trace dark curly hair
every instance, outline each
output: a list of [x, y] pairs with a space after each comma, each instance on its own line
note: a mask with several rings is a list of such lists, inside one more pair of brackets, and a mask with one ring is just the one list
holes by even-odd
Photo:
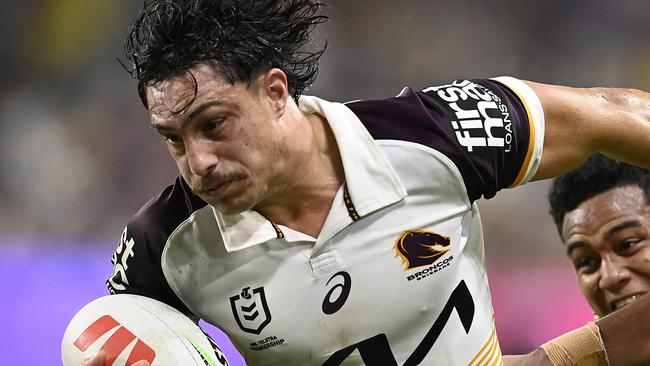
[[307, 0], [145, 0], [143, 8], [131, 26], [124, 47], [129, 66], [124, 61], [120, 61], [134, 79], [138, 80], [138, 91], [144, 105], [148, 108], [145, 91], [146, 87], [186, 71], [200, 62], [210, 62], [230, 82], [249, 82], [256, 76], [272, 68], [280, 68], [287, 76], [290, 94], [297, 101], [302, 92], [315, 80], [318, 70], [318, 62], [326, 47], [309, 50], [311, 32], [315, 26], [326, 21], [327, 17], [317, 13], [323, 3]]
[[641, 168], [611, 159], [599, 154], [594, 154], [581, 166], [575, 170], [563, 176], [554, 179], [548, 196], [550, 211], [559, 232], [562, 237], [562, 226], [565, 214], [575, 209], [583, 202], [601, 193], [617, 187], [632, 185], [640, 186], [645, 193], [646, 203], [650, 202], [650, 170]]

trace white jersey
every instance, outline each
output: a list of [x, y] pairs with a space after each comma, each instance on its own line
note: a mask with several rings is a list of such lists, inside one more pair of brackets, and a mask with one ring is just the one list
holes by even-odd
[[301, 97], [299, 108], [325, 116], [334, 133], [343, 162], [345, 182], [337, 194], [320, 235], [316, 238], [273, 223], [253, 210], [231, 216], [222, 215], [193, 195], [181, 178], [143, 208], [125, 229], [113, 261], [116, 268], [107, 282], [112, 293], [128, 292], [154, 297], [217, 326], [227, 334], [250, 365], [501, 365], [501, 356], [485, 268], [482, 230], [475, 199], [493, 196], [499, 189], [524, 183], [534, 175], [540, 162], [544, 124], [539, 98], [523, 82], [509, 77], [486, 80], [463, 80], [417, 92], [407, 88], [396, 98], [336, 104], [313, 97]]

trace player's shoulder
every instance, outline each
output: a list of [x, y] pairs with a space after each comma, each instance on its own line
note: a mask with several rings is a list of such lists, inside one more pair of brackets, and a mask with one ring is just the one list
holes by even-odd
[[162, 192], [151, 199], [140, 209], [136, 213], [129, 222], [129, 228], [142, 234], [148, 233], [146, 232], [168, 235], [174, 230], [194, 212], [206, 206], [205, 202], [197, 196], [193, 194], [190, 188], [181, 177], [178, 177], [173, 184], [166, 187]]
[[358, 115], [365, 116], [379, 116], [390, 117], [395, 110], [399, 110], [401, 111], [410, 109], [415, 112], [422, 104], [420, 92], [412, 87], [406, 86], [396, 95], [391, 97], [375, 99], [362, 99], [349, 101], [344, 104]]
[[465, 129], [478, 129], [471, 134], [478, 136], [468, 142], [481, 145], [485, 139], [486, 143], [493, 141], [485, 138], [493, 136], [491, 118], [501, 118], [504, 111], [509, 115], [515, 113], [526, 119], [526, 111], [514, 87], [523, 83], [516, 79], [507, 77], [488, 79], [458, 79], [446, 84], [416, 89], [412, 87], [405, 87], [397, 96], [381, 99], [370, 99], [350, 101], [345, 104], [359, 119], [375, 140], [390, 139], [414, 142], [436, 148], [434, 141], [445, 135], [444, 144], [448, 140], [452, 142], [460, 138], [460, 150], [465, 149], [467, 142], [465, 136], [469, 134]]
[[[511, 89], [512, 87], [503, 83], [498, 77], [491, 79], [459, 79], [446, 84], [428, 86], [422, 89], [417, 89], [407, 85], [396, 96], [378, 99], [365, 99], [349, 101], [344, 104], [358, 115], [366, 117], [383, 118], [398, 118], [402, 119], [411, 117], [416, 118], [428, 117], [428, 119], [445, 116], [449, 102], [463, 101], [474, 102], [501, 100], [498, 96], [505, 89]], [[440, 114], [435, 114], [436, 109]], [[515, 81], [515, 78], [507, 78]]]
[[178, 178], [172, 185], [168, 186], [159, 194], [145, 204], [131, 219], [121, 234], [117, 248], [111, 259], [113, 266], [113, 272], [107, 279], [106, 283], [110, 293], [128, 293], [150, 297], [171, 305], [186, 314], [191, 313], [170, 288], [163, 274], [161, 260], [165, 247], [170, 236], [180, 225], [196, 211], [206, 206], [205, 202], [193, 194], [182, 178]]
[[406, 86], [398, 95], [389, 98], [356, 100], [345, 104], [359, 119], [374, 139], [379, 140], [386, 139], [411, 140], [417, 140], [418, 135], [424, 130], [429, 130], [432, 121], [444, 118], [443, 110], [431, 108], [426, 103], [421, 92]]
[[375, 140], [390, 140], [390, 145], [399, 146], [401, 151], [411, 153], [415, 148], [428, 152], [439, 160], [443, 158], [459, 171], [471, 201], [483, 196], [487, 198], [491, 197], [501, 188], [518, 185], [527, 182], [536, 170], [540, 159], [543, 136], [543, 118], [528, 118], [540, 108], [533, 108], [529, 110], [527, 106], [536, 106], [535, 97], [523, 81], [509, 77], [500, 77], [492, 79], [461, 79], [442, 85], [432, 86], [419, 90], [407, 87], [394, 98], [356, 101], [345, 104], [358, 118]]

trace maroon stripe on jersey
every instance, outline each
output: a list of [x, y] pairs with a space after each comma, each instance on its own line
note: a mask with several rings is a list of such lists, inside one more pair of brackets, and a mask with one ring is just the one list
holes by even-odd
[[397, 97], [383, 100], [372, 100], [353, 102], [346, 105], [357, 115], [375, 140], [402, 140], [427, 146], [440, 152], [452, 160], [461, 173], [471, 202], [481, 197], [491, 198], [501, 189], [510, 186], [515, 180], [527, 153], [530, 132], [526, 110], [517, 96], [502, 84], [489, 80], [460, 80], [446, 86], [425, 89], [426, 92], [417, 92], [409, 88]]

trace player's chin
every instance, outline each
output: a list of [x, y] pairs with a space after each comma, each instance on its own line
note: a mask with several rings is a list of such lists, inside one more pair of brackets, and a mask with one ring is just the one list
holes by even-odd
[[246, 181], [237, 181], [229, 186], [226, 190], [217, 195], [213, 194], [201, 194], [200, 197], [206, 202], [212, 206], [221, 213], [227, 215], [233, 215], [241, 213], [252, 208], [254, 204], [253, 194], [251, 194], [251, 190]]
[[213, 202], [207, 202], [212, 206], [220, 213], [226, 215], [234, 215], [239, 214], [252, 208], [254, 204], [253, 200], [249, 199], [245, 196], [241, 195], [230, 195], [232, 196], [227, 196]]

